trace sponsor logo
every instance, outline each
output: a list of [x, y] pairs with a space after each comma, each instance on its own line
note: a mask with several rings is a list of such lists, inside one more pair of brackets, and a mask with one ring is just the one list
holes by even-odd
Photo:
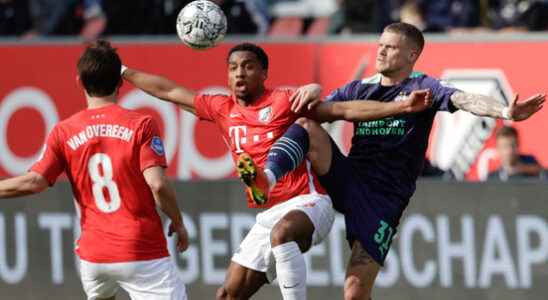
[[406, 126], [407, 120], [403, 119], [396, 119], [392, 117], [379, 120], [362, 122], [358, 122], [355, 131], [355, 135], [360, 136], [404, 136], [406, 133]]

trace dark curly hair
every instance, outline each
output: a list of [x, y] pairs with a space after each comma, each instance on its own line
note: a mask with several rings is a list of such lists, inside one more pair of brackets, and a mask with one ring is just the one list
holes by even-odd
[[99, 40], [87, 46], [84, 52], [79, 59], [77, 66], [78, 73], [81, 81], [87, 93], [91, 96], [103, 97], [113, 94], [121, 81], [121, 76], [120, 72], [121, 66], [121, 60], [117, 53], [115, 48], [112, 47], [108, 41], [102, 40]]
[[227, 62], [230, 57], [232, 53], [239, 51], [247, 51], [251, 52], [255, 54], [262, 67], [264, 70], [268, 70], [269, 64], [269, 62], [268, 57], [266, 53], [261, 47], [251, 43], [241, 43], [231, 48], [227, 56]]

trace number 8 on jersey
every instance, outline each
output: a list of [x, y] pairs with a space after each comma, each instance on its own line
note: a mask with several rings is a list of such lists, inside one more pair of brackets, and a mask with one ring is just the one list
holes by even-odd
[[[92, 181], [92, 192], [98, 209], [106, 213], [112, 213], [118, 210], [121, 205], [121, 200], [118, 188], [116, 184], [112, 179], [113, 179], [112, 163], [110, 158], [107, 154], [101, 153], [96, 153], [88, 160], [88, 169], [89, 175]], [[104, 188], [107, 189], [110, 201], [107, 202], [103, 192]], [[102, 169], [102, 175], [101, 177], [100, 166]]]

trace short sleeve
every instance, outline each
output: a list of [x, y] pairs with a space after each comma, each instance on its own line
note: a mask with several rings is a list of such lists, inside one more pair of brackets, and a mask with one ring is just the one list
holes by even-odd
[[354, 100], [358, 98], [357, 91], [361, 81], [357, 80], [356, 80], [349, 83], [342, 87], [335, 90], [326, 97], [326, 101], [343, 101]]
[[284, 94], [288, 101], [289, 101], [289, 98], [296, 92], [298, 88], [288, 87], [282, 87], [284, 88], [280, 88], [276, 89], [276, 91], [281, 93]]
[[50, 186], [53, 185], [58, 177], [65, 169], [66, 164], [61, 147], [58, 136], [58, 127], [55, 127], [50, 133], [47, 138], [41, 155], [37, 162], [30, 168], [30, 171], [36, 172], [44, 177], [48, 182]]
[[141, 130], [140, 135], [141, 137], [139, 141], [139, 158], [140, 170], [143, 171], [146, 169], [154, 166], [167, 167], [167, 164], [165, 156], [165, 151], [162, 139], [161, 139], [158, 127], [155, 121], [151, 118], [147, 118], [143, 123], [139, 130]]
[[455, 92], [460, 90], [450, 86], [447, 82], [442, 81], [432, 78], [428, 77], [426, 86], [422, 86], [425, 88], [429, 88], [431, 90], [433, 99], [433, 108], [439, 111], [447, 111], [452, 113], [458, 110], [451, 101], [451, 97]]
[[213, 108], [214, 100], [215, 96], [211, 95], [201, 94], [197, 94], [194, 99], [194, 104], [196, 112], [197, 117], [202, 120], [210, 121], [214, 121], [216, 119], [217, 111]]

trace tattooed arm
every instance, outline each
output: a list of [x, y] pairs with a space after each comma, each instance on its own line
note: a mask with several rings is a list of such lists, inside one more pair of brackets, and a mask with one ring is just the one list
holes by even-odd
[[453, 105], [459, 109], [469, 112], [475, 115], [488, 117], [508, 119], [518, 121], [525, 120], [542, 108], [545, 98], [545, 94], [537, 94], [519, 103], [517, 102], [518, 98], [517, 93], [507, 107], [492, 97], [488, 96], [458, 91], [451, 95], [451, 101]]
[[463, 92], [457, 90], [451, 97], [451, 101], [456, 108], [469, 112], [475, 115], [482, 116], [486, 116], [496, 118], [504, 118], [503, 113], [505, 106], [499, 101], [492, 97], [483, 95]]

